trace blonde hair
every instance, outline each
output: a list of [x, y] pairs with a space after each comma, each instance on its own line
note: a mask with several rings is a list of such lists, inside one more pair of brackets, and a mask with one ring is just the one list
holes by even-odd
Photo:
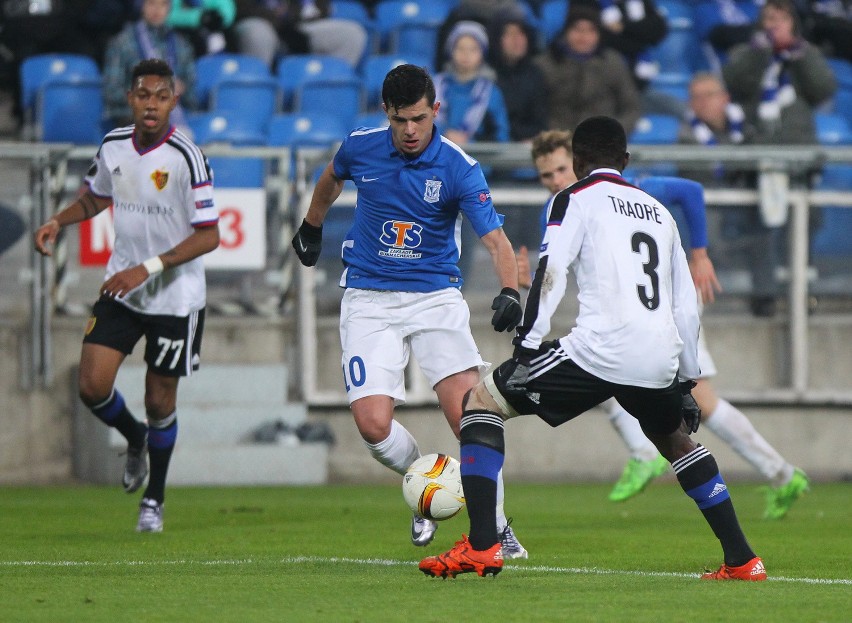
[[539, 133], [533, 138], [531, 152], [531, 156], [533, 161], [542, 156], [552, 153], [561, 147], [565, 148], [570, 157], [572, 154], [572, 139], [573, 135], [571, 131], [557, 130], [548, 130]]

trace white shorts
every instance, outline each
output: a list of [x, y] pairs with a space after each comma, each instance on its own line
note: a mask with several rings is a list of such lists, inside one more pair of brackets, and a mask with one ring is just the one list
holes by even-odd
[[480, 374], [487, 368], [474, 341], [470, 328], [470, 314], [468, 305], [457, 288], [448, 288], [429, 293], [384, 291], [347, 288], [341, 302], [340, 328], [344, 380], [349, 402], [371, 395], [386, 395], [392, 397], [397, 405], [405, 402], [405, 371], [411, 352], [432, 387], [448, 376], [472, 368], [479, 368]]

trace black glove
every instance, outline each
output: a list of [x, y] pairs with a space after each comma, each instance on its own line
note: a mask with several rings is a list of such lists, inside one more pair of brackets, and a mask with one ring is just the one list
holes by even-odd
[[493, 301], [490, 309], [495, 310], [492, 320], [492, 324], [495, 330], [499, 332], [506, 331], [511, 331], [518, 325], [521, 320], [523, 315], [523, 311], [520, 304], [520, 296], [517, 290], [505, 286]]
[[314, 266], [317, 262], [319, 258], [321, 250], [322, 234], [322, 225], [318, 226], [314, 226], [303, 220], [297, 232], [292, 241], [292, 244], [302, 264], [306, 266]]
[[224, 22], [220, 13], [215, 10], [209, 9], [203, 11], [200, 18], [200, 26], [210, 31], [222, 31], [224, 26]]
[[504, 384], [504, 388], [507, 394], [525, 394], [530, 370], [529, 365], [516, 359], [508, 361], [503, 371], [507, 376]]
[[680, 383], [680, 388], [682, 395], [682, 417], [687, 429], [690, 434], [698, 431], [701, 418], [701, 411], [695, 400], [691, 394], [691, 389], [697, 384], [691, 380]]

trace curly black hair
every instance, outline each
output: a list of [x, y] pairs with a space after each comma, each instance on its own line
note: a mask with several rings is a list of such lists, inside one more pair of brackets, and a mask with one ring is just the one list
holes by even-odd
[[144, 76], [153, 75], [163, 77], [168, 79], [173, 90], [174, 88], [174, 72], [168, 63], [164, 60], [153, 58], [143, 60], [135, 65], [132, 71], [130, 83], [131, 90], [139, 77]]

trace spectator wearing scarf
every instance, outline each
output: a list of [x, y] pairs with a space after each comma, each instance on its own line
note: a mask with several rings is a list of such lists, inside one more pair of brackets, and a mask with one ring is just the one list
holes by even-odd
[[757, 129], [757, 142], [776, 144], [807, 144], [815, 142], [814, 109], [831, 97], [837, 89], [835, 76], [821, 52], [801, 37], [797, 14], [791, 0], [767, 0], [760, 14], [760, 24], [750, 43], [737, 46], [731, 49], [729, 61], [722, 67], [723, 76], [733, 99], [742, 105], [747, 118]]
[[475, 21], [460, 21], [452, 28], [445, 45], [445, 53], [449, 59], [442, 72], [435, 75], [436, 101], [441, 103], [436, 120], [437, 125], [444, 136], [461, 145], [474, 140], [504, 142], [509, 140], [509, 121], [502, 93], [496, 82], [496, 76], [492, 68], [484, 62], [488, 47], [488, 37], [484, 26]]
[[195, 60], [192, 45], [181, 35], [165, 24], [171, 9], [171, 0], [144, 0], [141, 10], [141, 19], [127, 24], [122, 31], [110, 41], [105, 57], [103, 76], [103, 91], [105, 114], [111, 128], [130, 124], [131, 116], [127, 101], [128, 84], [133, 67], [143, 59], [158, 58], [167, 61], [175, 72], [177, 93], [180, 98], [178, 106], [171, 115], [173, 123], [179, 126], [185, 125], [185, 109], [194, 109]]

